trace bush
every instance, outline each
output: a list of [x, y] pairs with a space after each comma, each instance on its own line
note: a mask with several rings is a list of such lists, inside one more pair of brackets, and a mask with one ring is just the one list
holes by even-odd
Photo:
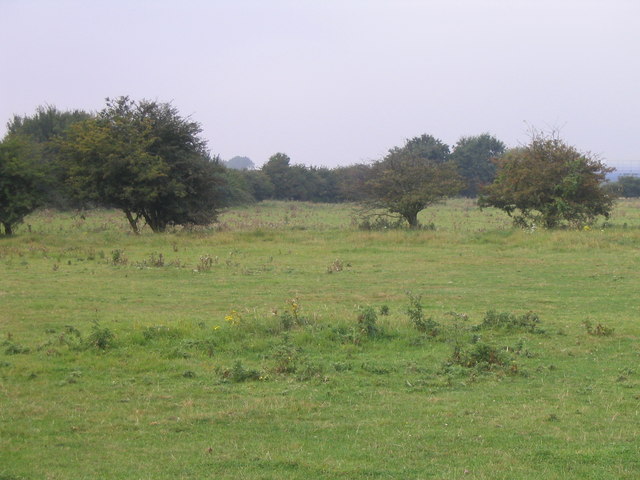
[[95, 347], [101, 350], [105, 350], [113, 346], [113, 343], [115, 339], [115, 335], [110, 329], [101, 326], [97, 319], [93, 324], [92, 330], [90, 334], [86, 339], [87, 345]]
[[538, 315], [531, 311], [519, 316], [508, 312], [498, 313], [493, 310], [487, 311], [482, 323], [474, 328], [475, 330], [484, 329], [502, 329], [518, 331], [522, 331], [539, 334], [544, 333], [544, 330], [539, 327], [540, 321]]
[[245, 368], [240, 360], [238, 360], [231, 369], [226, 369], [221, 372], [221, 375], [224, 380], [229, 380], [235, 383], [240, 383], [251, 380], [258, 380], [262, 378], [261, 374], [258, 370], [248, 369]]
[[368, 337], [377, 337], [382, 333], [380, 329], [377, 325], [377, 314], [374, 308], [370, 306], [366, 306], [357, 317], [359, 327], [362, 334]]
[[606, 179], [606, 174], [613, 171], [596, 158], [582, 153], [559, 138], [555, 132], [549, 135], [534, 131], [530, 143], [523, 147], [511, 149], [498, 160], [498, 171], [494, 182], [485, 188], [477, 203], [481, 207], [495, 207], [502, 210], [514, 219], [514, 224], [528, 228], [538, 224], [548, 228], [555, 228], [565, 223], [575, 227], [581, 227], [593, 223], [598, 216], [608, 217], [613, 206], [613, 196], [601, 187]]
[[421, 296], [415, 296], [410, 292], [406, 292], [409, 299], [409, 305], [406, 311], [410, 321], [417, 330], [430, 336], [437, 336], [439, 324], [430, 317], [426, 319], [423, 312], [423, 307], [421, 303]]

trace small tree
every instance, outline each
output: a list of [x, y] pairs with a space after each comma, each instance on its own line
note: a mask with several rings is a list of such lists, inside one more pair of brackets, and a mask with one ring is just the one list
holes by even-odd
[[39, 165], [34, 159], [33, 146], [25, 140], [15, 136], [11, 136], [4, 139], [0, 144], [0, 223], [3, 227], [5, 235], [12, 235], [14, 226], [22, 222], [24, 217], [36, 209], [41, 203], [43, 196], [41, 190], [43, 175]]
[[411, 228], [419, 227], [418, 215], [423, 209], [445, 198], [456, 194], [463, 185], [453, 162], [449, 161], [449, 150], [447, 145], [429, 135], [423, 135], [407, 141], [403, 147], [395, 147], [381, 160], [372, 165], [364, 186], [366, 197], [364, 204], [366, 211], [383, 210], [406, 220]]
[[602, 188], [607, 173], [613, 170], [605, 166], [602, 162], [588, 154], [583, 154], [559, 138], [555, 132], [549, 135], [538, 132], [534, 132], [528, 145], [510, 150], [497, 161], [498, 170], [496, 180], [485, 189], [479, 200], [480, 207], [495, 207], [504, 211], [513, 218], [516, 225], [527, 226], [540, 224], [548, 228], [554, 228], [565, 222], [577, 226], [592, 223], [598, 215], [608, 217], [613, 204], [613, 197]]

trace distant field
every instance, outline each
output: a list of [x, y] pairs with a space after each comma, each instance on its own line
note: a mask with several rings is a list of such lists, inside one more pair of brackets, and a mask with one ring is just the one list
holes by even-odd
[[351, 206], [272, 202], [226, 211], [213, 228], [130, 235], [124, 216], [112, 210], [75, 213], [40, 212], [27, 218], [13, 238], [0, 238], [0, 479], [166, 479], [185, 478], [262, 479], [396, 479], [640, 479], [640, 200], [621, 200], [609, 221], [581, 231], [518, 230], [497, 210], [478, 210], [472, 200], [456, 200], [423, 211], [424, 230], [360, 231]]

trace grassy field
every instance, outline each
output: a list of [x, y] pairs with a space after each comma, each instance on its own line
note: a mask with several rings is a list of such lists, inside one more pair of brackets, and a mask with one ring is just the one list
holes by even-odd
[[422, 222], [434, 228], [417, 231], [361, 231], [355, 227], [350, 206], [269, 202], [226, 212], [214, 228], [132, 236], [121, 213], [105, 211], [80, 214], [41, 212], [28, 218], [13, 238], [0, 238], [0, 479], [354, 479], [640, 479], [640, 201], [621, 201], [608, 223], [579, 231], [517, 230], [499, 211], [479, 211], [470, 200], [456, 200], [423, 212]]

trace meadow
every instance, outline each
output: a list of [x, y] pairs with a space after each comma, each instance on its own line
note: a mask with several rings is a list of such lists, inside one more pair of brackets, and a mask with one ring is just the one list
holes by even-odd
[[123, 215], [115, 211], [61, 212], [41, 211], [27, 218], [13, 237], [0, 238], [0, 480], [61, 479], [312, 479], [640, 479], [640, 200], [621, 200], [609, 221], [580, 230], [513, 229], [508, 217], [496, 210], [478, 210], [473, 201], [457, 199], [422, 212], [423, 230], [360, 230], [350, 205], [270, 202], [228, 210], [212, 228], [178, 229], [162, 234], [131, 235]]

